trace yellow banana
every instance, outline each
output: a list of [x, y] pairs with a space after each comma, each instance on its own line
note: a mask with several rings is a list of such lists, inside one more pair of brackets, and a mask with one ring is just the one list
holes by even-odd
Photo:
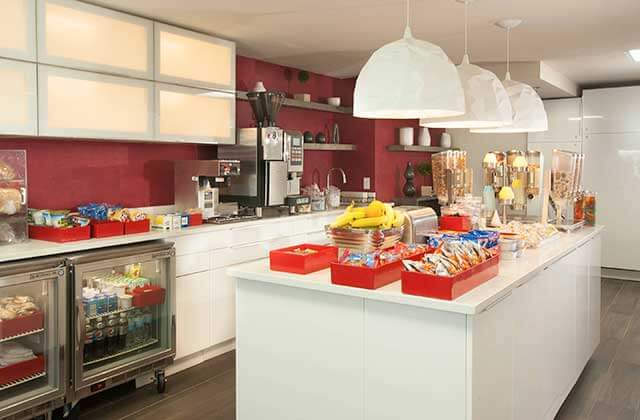
[[357, 228], [378, 227], [384, 224], [386, 220], [386, 216], [383, 216], [363, 218], [356, 220], [352, 223], [352, 227]]
[[384, 229], [390, 229], [392, 226], [394, 219], [394, 213], [395, 213], [391, 205], [389, 204], [385, 204], [385, 218], [386, 218], [384, 223], [383, 226]]
[[338, 217], [330, 226], [333, 228], [337, 228], [344, 227], [352, 223], [353, 221], [364, 218], [367, 214], [363, 211], [352, 211], [343, 214]]
[[394, 227], [400, 227], [404, 224], [405, 216], [403, 213], [396, 211], [395, 212], [395, 218], [393, 224]]

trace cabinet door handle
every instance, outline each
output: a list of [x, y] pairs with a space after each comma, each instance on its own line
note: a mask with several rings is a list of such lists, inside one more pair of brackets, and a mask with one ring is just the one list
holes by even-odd
[[480, 313], [482, 313], [486, 312], [490, 310], [501, 302], [505, 300], [512, 295], [511, 291], [506, 294], [500, 297], [491, 303], [483, 309]]

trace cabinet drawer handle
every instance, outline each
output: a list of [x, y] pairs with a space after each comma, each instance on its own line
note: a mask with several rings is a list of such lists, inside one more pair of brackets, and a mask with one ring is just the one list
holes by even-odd
[[501, 302], [505, 300], [512, 295], [512, 292], [508, 292], [508, 293], [500, 297], [494, 301], [492, 302], [481, 311], [480, 313], [482, 313], [486, 312], [490, 310]]

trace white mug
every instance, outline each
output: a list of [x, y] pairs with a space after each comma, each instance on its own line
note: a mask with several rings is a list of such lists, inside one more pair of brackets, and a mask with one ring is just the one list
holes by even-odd
[[414, 137], [414, 128], [412, 127], [403, 127], [399, 129], [399, 144], [405, 146], [409, 146], [413, 145]]

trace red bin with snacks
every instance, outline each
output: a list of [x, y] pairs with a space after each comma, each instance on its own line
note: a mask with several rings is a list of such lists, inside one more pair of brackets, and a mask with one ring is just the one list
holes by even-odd
[[459, 297], [499, 274], [499, 253], [487, 260], [455, 275], [451, 276], [440, 276], [412, 271], [402, 270], [401, 274], [402, 292], [406, 294], [435, 298], [446, 300], [453, 300]]
[[44, 314], [40, 310], [30, 315], [17, 317], [13, 319], [7, 319], [0, 321], [0, 339], [4, 339], [21, 335], [29, 332], [43, 329], [44, 325]]
[[270, 269], [274, 271], [280, 271], [301, 274], [307, 274], [328, 268], [330, 264], [338, 260], [338, 248], [333, 246], [327, 246], [311, 244], [301, 244], [294, 246], [288, 247], [271, 251], [269, 255], [270, 261]]
[[[402, 260], [400, 259], [389, 263], [380, 265], [374, 268], [346, 264], [336, 263], [331, 263], [331, 282], [334, 284], [360, 288], [369, 289], [377, 289], [399, 280], [402, 267]], [[412, 255], [404, 257], [403, 259], [420, 260], [424, 254], [423, 250]]]
[[91, 226], [63, 228], [58, 228], [47, 226], [43, 226], [29, 225], [29, 237], [32, 239], [62, 243], [86, 240], [91, 238]]

